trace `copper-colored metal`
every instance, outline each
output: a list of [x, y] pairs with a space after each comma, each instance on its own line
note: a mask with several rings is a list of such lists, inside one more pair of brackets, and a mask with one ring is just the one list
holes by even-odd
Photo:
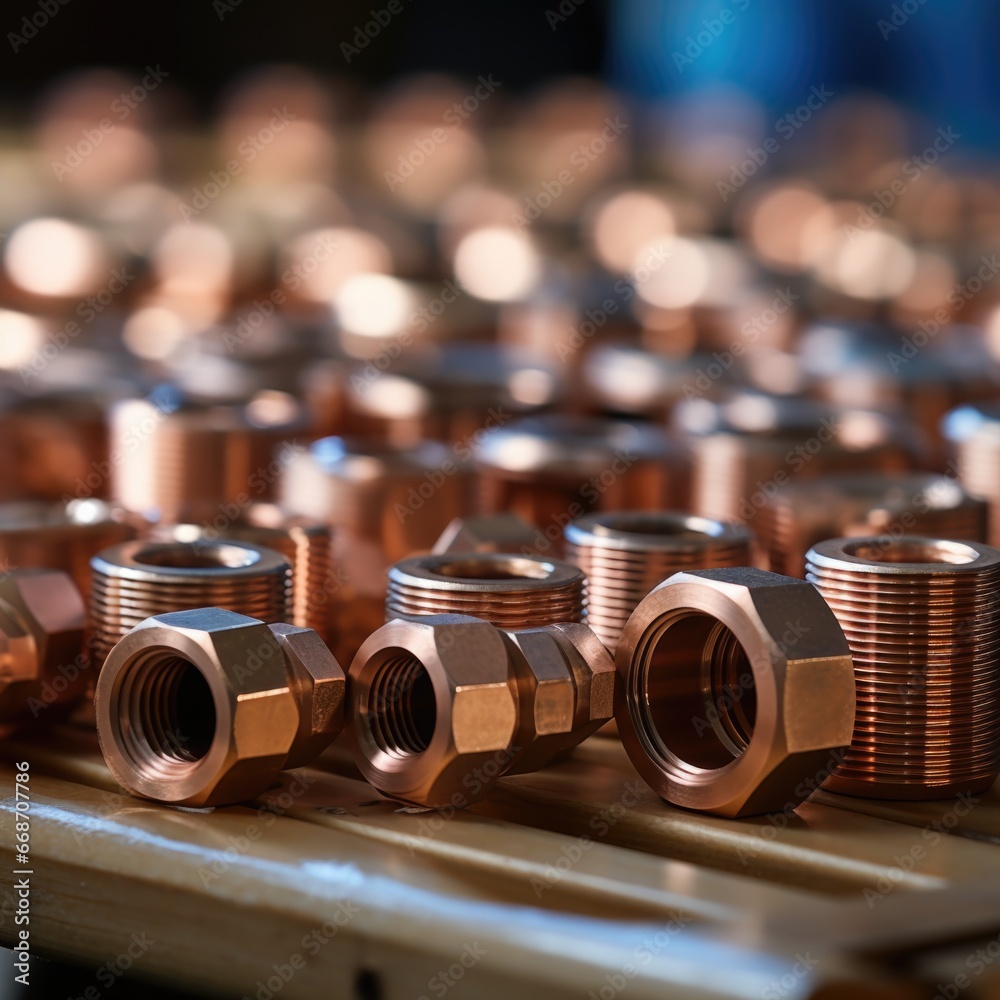
[[955, 480], [947, 476], [925, 473], [886, 475], [874, 472], [866, 475], [833, 476], [781, 488], [760, 510], [754, 524], [755, 532], [770, 569], [790, 576], [805, 577], [805, 553], [815, 543], [831, 537], [919, 534], [932, 537], [986, 541], [987, 506], [984, 501], [971, 497]]
[[44, 570], [19, 570], [0, 575], [0, 735], [6, 735], [22, 726], [41, 721], [55, 721], [84, 696], [88, 682], [87, 662], [83, 655], [85, 608], [82, 597], [70, 577], [61, 572]]
[[507, 553], [475, 553], [419, 556], [400, 561], [390, 569], [386, 607], [386, 620], [442, 614], [461, 614], [484, 619], [501, 628], [520, 629], [559, 623], [586, 621], [587, 605], [586, 578], [581, 570], [565, 562]]
[[750, 565], [751, 535], [744, 527], [672, 511], [644, 512], [618, 511], [592, 514], [571, 523], [565, 530], [566, 560], [582, 569], [588, 580], [588, 623], [613, 653], [630, 614], [649, 592], [671, 575], [681, 570]]
[[135, 795], [180, 805], [205, 806], [241, 802], [265, 791], [285, 768], [302, 766], [316, 757], [343, 728], [345, 674], [316, 632], [285, 624], [265, 624], [257, 619], [218, 608], [202, 608], [152, 616], [129, 631], [113, 649], [98, 680], [95, 702], [99, 737], [107, 765], [121, 785]]
[[951, 412], [945, 419], [944, 429], [953, 449], [959, 480], [970, 494], [987, 502], [989, 510], [988, 542], [993, 545], [1000, 545], [1000, 403], [963, 406]]
[[833, 791], [879, 798], [908, 799], [951, 798], [961, 792], [977, 793], [989, 789], [1000, 769], [1000, 551], [981, 543], [916, 537], [831, 539], [815, 544], [807, 555], [807, 580], [816, 585], [844, 628], [853, 655], [858, 697], [857, 719], [848, 755], [826, 784]]
[[348, 730], [355, 759], [364, 777], [383, 795], [434, 808], [462, 808], [486, 796], [500, 775], [535, 770], [595, 732], [612, 715], [615, 668], [607, 651], [587, 626], [572, 623], [508, 632], [483, 620], [459, 615], [436, 615], [413, 621], [394, 620], [380, 627], [362, 646], [350, 667], [351, 721]]
[[697, 398], [678, 405], [677, 420], [687, 433], [693, 456], [692, 510], [701, 516], [751, 522], [765, 503], [783, 486], [829, 474], [871, 471], [903, 472], [915, 467], [917, 446], [906, 425], [887, 415], [873, 411], [839, 410], [802, 399], [788, 399], [744, 392], [717, 402]]
[[333, 569], [331, 531], [327, 524], [309, 518], [287, 515], [277, 504], [255, 503], [242, 510], [236, 518], [205, 525], [174, 525], [152, 532], [156, 540], [201, 544], [208, 541], [228, 539], [268, 548], [282, 555], [292, 568], [292, 607], [290, 619], [294, 625], [312, 629], [322, 636], [327, 635], [331, 603], [336, 586]]
[[485, 436], [476, 452], [478, 505], [480, 514], [511, 512], [540, 528], [540, 554], [559, 554], [565, 524], [594, 510], [685, 508], [687, 500], [687, 483], [681, 455], [665, 434], [651, 425], [597, 418], [546, 416], [516, 421]]
[[632, 614], [618, 644], [615, 662], [622, 688], [615, 713], [623, 745], [641, 776], [659, 795], [674, 805], [733, 817], [781, 811], [799, 804], [821, 783], [850, 741], [855, 713], [854, 677], [849, 647], [835, 616], [814, 588], [801, 581], [750, 568], [722, 568], [675, 574], [656, 588]]
[[136, 538], [137, 529], [124, 512], [102, 500], [86, 499], [59, 503], [40, 501], [27, 501], [0, 505], [0, 570], [12, 568], [42, 568], [62, 570], [71, 576], [82, 594], [89, 594], [91, 577], [90, 560], [102, 549]]
[[235, 541], [160, 542], [132, 541], [103, 551], [92, 559], [93, 580], [90, 599], [89, 646], [95, 665], [102, 664], [113, 646], [127, 633], [151, 616], [197, 607], [217, 606], [267, 621], [282, 621], [290, 617], [292, 576], [290, 564], [276, 551]]
[[302, 428], [301, 414], [287, 396], [278, 393], [273, 400], [265, 395], [246, 405], [199, 405], [152, 399], [132, 400], [118, 404], [111, 413], [112, 496], [120, 505], [157, 523], [207, 522], [254, 502], [275, 500], [280, 474], [293, 453], [289, 443]]
[[531, 553], [538, 540], [538, 531], [514, 514], [500, 513], [494, 515], [479, 517], [463, 517], [454, 519], [437, 540], [432, 550], [434, 554], [469, 552], [512, 552]]

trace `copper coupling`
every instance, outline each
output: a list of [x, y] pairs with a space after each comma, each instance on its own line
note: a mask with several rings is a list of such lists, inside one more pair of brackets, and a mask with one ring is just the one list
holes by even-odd
[[806, 552], [817, 542], [833, 537], [900, 536], [907, 535], [986, 541], [987, 504], [969, 495], [957, 481], [944, 475], [917, 473], [893, 475], [873, 473], [866, 475], [829, 476], [804, 484], [790, 484], [777, 491], [761, 508], [754, 524], [757, 539], [771, 571], [804, 578]]
[[343, 728], [344, 673], [316, 632], [286, 624], [268, 624], [248, 616], [212, 607], [156, 615], [141, 622], [114, 646], [99, 677], [95, 701], [99, 739], [107, 765], [118, 782], [133, 795], [178, 805], [209, 806], [240, 802], [257, 796], [274, 783], [282, 770], [305, 765], [315, 758]]
[[159, 542], [133, 541], [107, 549], [95, 556], [92, 562], [93, 576], [90, 603], [88, 646], [94, 663], [99, 667], [122, 637], [151, 616], [206, 606], [220, 607], [266, 621], [283, 621], [290, 617], [292, 573], [288, 562], [276, 551], [234, 541]]
[[850, 742], [855, 714], [854, 676], [848, 644], [836, 618], [815, 588], [804, 582], [753, 568], [721, 568], [677, 573], [659, 585], [636, 608], [619, 640], [615, 661], [621, 686], [615, 715], [623, 745], [636, 769], [651, 788], [672, 805], [733, 817], [781, 811], [799, 804], [826, 779]]
[[501, 628], [520, 629], [559, 623], [585, 621], [587, 613], [587, 581], [582, 571], [567, 563], [535, 557], [500, 553], [451, 554], [418, 556], [400, 561], [389, 570], [385, 619], [418, 617], [423, 615], [460, 614], [484, 619]]
[[42, 721], [57, 721], [85, 695], [88, 680], [87, 663], [83, 655], [85, 609], [82, 597], [70, 578], [63, 572], [27, 569], [4, 573], [0, 578], [0, 735], [5, 736], [25, 725]]
[[364, 777], [383, 795], [422, 806], [460, 810], [487, 795], [501, 775], [534, 771], [601, 728], [613, 712], [614, 666], [607, 650], [585, 624], [567, 623], [517, 631], [500, 630], [485, 620], [456, 615], [435, 615], [409, 621], [395, 620], [384, 624], [363, 643], [349, 670], [350, 723], [348, 731], [354, 757]]
[[331, 602], [337, 584], [333, 567], [331, 530], [327, 524], [309, 518], [287, 515], [277, 504], [255, 503], [238, 510], [233, 518], [221, 516], [210, 523], [198, 525], [190, 524], [168, 526], [153, 532], [154, 539], [200, 545], [213, 540], [233, 540], [272, 550], [282, 555], [292, 568], [291, 623], [304, 628], [311, 628], [323, 637], [327, 636]]
[[565, 524], [594, 510], [685, 508], [687, 504], [687, 478], [681, 453], [664, 432], [650, 424], [636, 424], [604, 418], [549, 415], [514, 421], [485, 435], [476, 450], [477, 502], [479, 514], [512, 513], [538, 528], [537, 552], [559, 555]]
[[979, 404], [959, 407], [947, 415], [942, 427], [951, 446], [959, 480], [970, 494], [985, 501], [989, 509], [988, 541], [991, 545], [1000, 546], [1000, 404]]
[[0, 571], [11, 567], [61, 570], [71, 576], [81, 594], [89, 594], [91, 575], [90, 561], [100, 550], [136, 538], [137, 529], [124, 512], [105, 501], [94, 499], [78, 499], [64, 502], [26, 501], [0, 505]]
[[935, 799], [988, 790], [1000, 770], [1000, 552], [982, 543], [917, 537], [830, 539], [814, 545], [807, 555], [806, 578], [823, 596], [844, 628], [853, 656], [858, 695], [857, 718], [849, 751], [826, 785], [833, 791], [870, 797], [898, 799]]
[[572, 522], [565, 530], [565, 557], [586, 575], [588, 582], [588, 623], [613, 653], [629, 616], [642, 600], [667, 577], [681, 570], [750, 565], [751, 534], [742, 526], [671, 511], [644, 512], [616, 511], [592, 514]]

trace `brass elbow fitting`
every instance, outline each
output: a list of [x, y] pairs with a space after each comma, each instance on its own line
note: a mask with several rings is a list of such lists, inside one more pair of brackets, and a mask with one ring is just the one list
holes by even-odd
[[435, 615], [415, 621], [394, 620], [379, 628], [360, 648], [349, 671], [351, 721], [348, 730], [354, 756], [365, 778], [382, 794], [411, 803], [438, 808], [463, 808], [486, 795], [501, 775], [536, 770], [562, 750], [572, 748], [603, 725], [613, 712], [614, 666], [605, 648], [587, 627], [573, 622], [510, 633], [479, 619], [457, 615]]
[[656, 793], [673, 805], [734, 817], [781, 811], [803, 801], [840, 761], [851, 738], [855, 715], [855, 684], [850, 649], [836, 618], [815, 588], [805, 582], [750, 568], [726, 568], [677, 573], [661, 584], [635, 609], [617, 646], [616, 665], [622, 689], [615, 715], [623, 744], [637, 771]]
[[343, 728], [344, 673], [317, 633], [286, 624], [270, 624], [217, 607], [153, 615], [133, 629], [113, 648], [100, 675], [95, 700], [99, 738], [107, 765], [120, 784], [136, 796], [179, 805], [206, 806], [245, 801], [265, 791], [284, 769], [302, 766], [319, 754]]

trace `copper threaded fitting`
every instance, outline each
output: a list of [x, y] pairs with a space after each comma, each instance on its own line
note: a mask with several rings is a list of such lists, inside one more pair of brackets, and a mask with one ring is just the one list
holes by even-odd
[[221, 607], [267, 621], [287, 620], [291, 607], [291, 567], [278, 552], [235, 541], [201, 542], [192, 543], [132, 541], [100, 552], [92, 561], [93, 577], [91, 593], [88, 643], [95, 665], [102, 664], [113, 646], [127, 633], [151, 616], [205, 606]]
[[630, 618], [618, 644], [615, 662], [622, 689], [615, 712], [619, 733], [630, 760], [650, 787], [670, 804], [731, 817], [782, 811], [803, 801], [837, 763], [850, 740], [855, 714], [854, 678], [849, 647], [836, 618], [815, 589], [804, 582], [753, 568], [721, 568], [674, 574], [642, 601]]
[[253, 798], [274, 783], [282, 769], [302, 766], [316, 757], [343, 728], [344, 672], [315, 632], [285, 624], [266, 624], [254, 618], [217, 608], [203, 608], [153, 616], [139, 623], [114, 647], [98, 680], [95, 702], [99, 737], [107, 765], [119, 783], [134, 795], [179, 805], [202, 806], [229, 804]]
[[953, 411], [945, 418], [943, 429], [953, 449], [959, 481], [971, 495], [985, 500], [989, 508], [988, 542], [992, 545], [1000, 545], [1000, 403], [962, 406]]
[[984, 501], [972, 497], [954, 480], [947, 476], [924, 473], [889, 475], [872, 473], [865, 475], [833, 476], [781, 488], [760, 510], [754, 523], [757, 539], [772, 571], [802, 578], [805, 574], [805, 555], [812, 545], [827, 538], [917, 534], [932, 537], [986, 541], [987, 507]]
[[566, 560], [582, 569], [588, 580], [588, 623], [612, 652], [629, 617], [640, 602], [666, 578], [681, 570], [750, 565], [751, 534], [741, 526], [670, 511], [654, 512], [619, 511], [593, 514], [572, 522], [565, 530]]
[[241, 509], [235, 519], [220, 519], [205, 525], [190, 524], [169, 526], [153, 532], [155, 540], [183, 542], [200, 545], [209, 540], [223, 539], [234, 540], [270, 549], [282, 555], [292, 568], [292, 607], [290, 619], [293, 624], [314, 630], [323, 637], [327, 636], [332, 593], [335, 585], [333, 572], [331, 531], [327, 524], [308, 518], [288, 515], [276, 504], [256, 503]]
[[826, 784], [829, 789], [846, 794], [906, 800], [950, 798], [962, 792], [975, 793], [989, 789], [1000, 769], [1000, 551], [984, 544], [917, 537], [831, 539], [815, 544], [808, 554], [806, 579], [817, 587], [842, 624], [853, 654], [858, 696], [857, 720], [847, 757]]
[[501, 628], [520, 629], [564, 622], [585, 622], [587, 603], [586, 578], [580, 570], [567, 563], [535, 557], [501, 553], [452, 554], [419, 556], [400, 561], [390, 569], [386, 607], [386, 620], [442, 614], [461, 614], [484, 619]]
[[62, 572], [30, 569], [5, 573], [0, 578], [0, 735], [5, 736], [19, 728], [40, 721], [55, 721], [84, 696], [88, 678], [83, 652], [85, 609], [82, 597], [70, 578]]
[[480, 552], [514, 552], [531, 551], [537, 541], [537, 530], [513, 514], [502, 513], [481, 517], [465, 517], [455, 518], [436, 541], [432, 550], [433, 554]]
[[614, 665], [606, 649], [586, 625], [570, 623], [512, 632], [500, 630], [484, 620], [458, 615], [435, 615], [412, 621], [394, 620], [382, 626], [365, 641], [350, 667], [350, 723], [348, 730], [354, 756], [363, 775], [382, 795], [433, 808], [462, 808], [486, 796], [501, 775], [537, 769], [596, 731], [613, 712]]
[[124, 512], [104, 501], [93, 499], [80, 499], [67, 502], [26, 501], [0, 505], [0, 567], [61, 569], [72, 577], [81, 594], [89, 594], [91, 577], [90, 561], [100, 550], [136, 538], [137, 529]]

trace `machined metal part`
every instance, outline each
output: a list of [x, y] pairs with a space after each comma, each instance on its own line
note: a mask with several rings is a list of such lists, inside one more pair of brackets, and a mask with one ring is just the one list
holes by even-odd
[[855, 715], [854, 675], [848, 643], [833, 613], [812, 585], [753, 568], [722, 568], [674, 574], [642, 601], [628, 621], [617, 648], [616, 663], [621, 689], [615, 710], [619, 733], [632, 763], [654, 791], [673, 805], [733, 817], [783, 811], [802, 802], [838, 764], [851, 737]]
[[1000, 551], [982, 543], [929, 538], [885, 537], [827, 539], [813, 546], [807, 556], [806, 579], [817, 587], [842, 625], [852, 650], [858, 695], [857, 717], [850, 749], [825, 786], [833, 791], [869, 797], [899, 799], [941, 799], [988, 790], [1000, 771]]
[[445, 529], [434, 545], [432, 552], [436, 554], [467, 552], [518, 552], [524, 554], [532, 552], [538, 543], [539, 534], [536, 529], [515, 514], [500, 513], [492, 515], [455, 518]]
[[412, 621], [394, 620], [379, 628], [362, 646], [350, 667], [350, 720], [348, 732], [355, 759], [364, 777], [383, 795], [434, 808], [463, 808], [487, 795], [501, 775], [537, 769], [595, 732], [613, 712], [614, 665], [606, 649], [586, 626], [573, 623], [509, 632], [480, 619], [457, 615], [436, 615]]
[[610, 511], [588, 515], [569, 524], [565, 530], [565, 553], [567, 561], [579, 567], [588, 579], [588, 623], [612, 652], [629, 617], [641, 601], [658, 585], [674, 573], [684, 570], [747, 565], [751, 563], [751, 533], [742, 526], [673, 511]]
[[113, 649], [98, 680], [95, 704], [101, 745], [108, 767], [121, 785], [135, 795], [177, 805], [208, 806], [245, 801], [267, 790], [283, 769], [305, 765], [317, 756], [343, 728], [344, 672], [315, 631], [284, 624], [267, 624], [252, 617], [217, 608], [202, 608], [151, 616], [129, 631]]
[[99, 667], [117, 642], [129, 631], [154, 615], [208, 606], [219, 607], [266, 621], [282, 621], [290, 617], [292, 574], [290, 564], [276, 551], [239, 542], [227, 541], [166, 542], [132, 541], [100, 552], [92, 561], [93, 577], [91, 594], [88, 645], [94, 664]]

